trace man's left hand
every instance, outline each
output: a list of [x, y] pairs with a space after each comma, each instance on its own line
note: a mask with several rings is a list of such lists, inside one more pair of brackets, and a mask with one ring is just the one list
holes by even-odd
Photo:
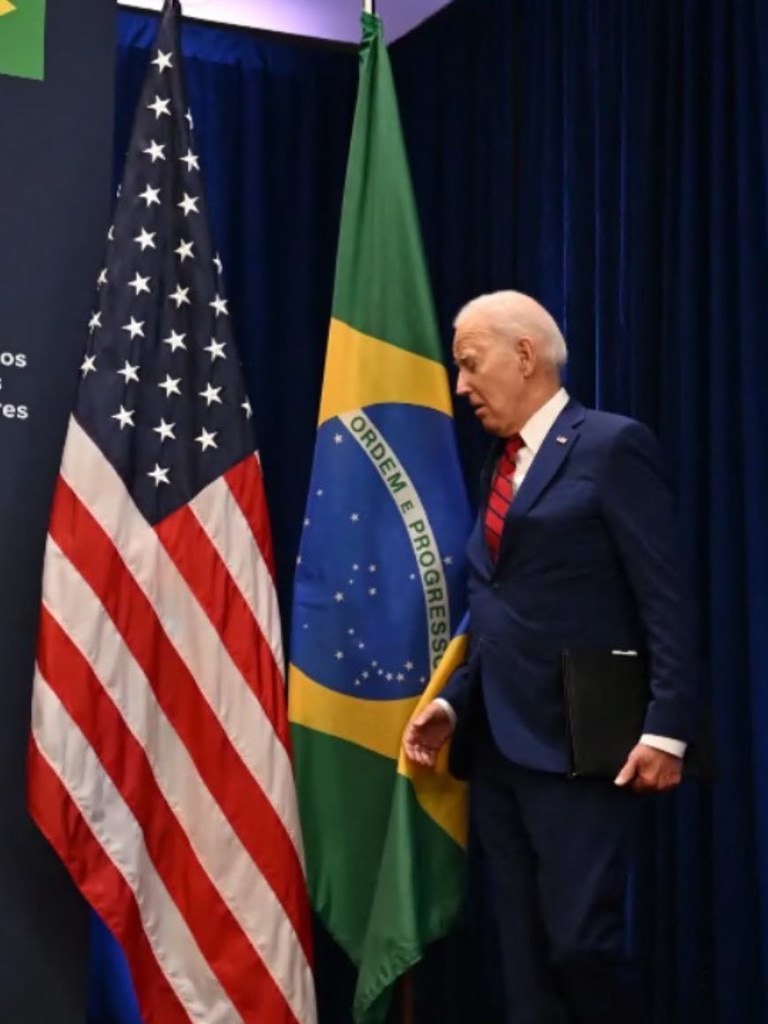
[[665, 792], [678, 785], [682, 777], [682, 759], [642, 743], [638, 743], [633, 749], [615, 780], [617, 786], [629, 786], [634, 791], [640, 793]]

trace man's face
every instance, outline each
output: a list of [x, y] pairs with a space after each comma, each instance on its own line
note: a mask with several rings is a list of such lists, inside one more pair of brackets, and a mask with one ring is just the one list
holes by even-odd
[[484, 315], [470, 314], [464, 318], [456, 330], [453, 346], [454, 359], [459, 371], [455, 393], [468, 399], [484, 429], [490, 433], [506, 438], [524, 425], [521, 418], [526, 381], [525, 369], [528, 344], [507, 341], [496, 336]]

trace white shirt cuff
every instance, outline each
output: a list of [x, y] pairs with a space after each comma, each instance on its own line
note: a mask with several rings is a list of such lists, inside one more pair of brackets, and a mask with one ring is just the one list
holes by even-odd
[[667, 737], [660, 736], [652, 734], [643, 734], [640, 739], [641, 743], [672, 755], [681, 759], [684, 757], [688, 745], [683, 741]]
[[438, 697], [434, 699], [434, 703], [438, 704], [445, 710], [449, 717], [451, 722], [451, 726], [455, 728], [457, 717], [456, 712], [450, 703], [443, 698]]

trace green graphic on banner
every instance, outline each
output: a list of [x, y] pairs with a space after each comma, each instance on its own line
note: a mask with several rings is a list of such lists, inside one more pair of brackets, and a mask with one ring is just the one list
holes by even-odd
[[45, 12], [46, 0], [0, 0], [0, 74], [41, 80], [44, 76], [45, 33]]

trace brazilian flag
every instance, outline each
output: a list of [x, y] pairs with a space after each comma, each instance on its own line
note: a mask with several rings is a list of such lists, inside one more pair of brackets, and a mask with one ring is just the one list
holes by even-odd
[[447, 774], [444, 759], [435, 774], [414, 768], [400, 757], [401, 733], [418, 705], [435, 695], [462, 654], [464, 639], [451, 639], [465, 610], [464, 546], [470, 527], [470, 514], [456, 449], [450, 392], [427, 275], [390, 65], [378, 18], [364, 13], [360, 81], [345, 187], [332, 312], [315, 454], [296, 575], [289, 680], [289, 705], [311, 899], [324, 924], [359, 969], [354, 1011], [358, 1024], [378, 1024], [386, 1014], [394, 981], [422, 957], [425, 946], [448, 932], [456, 920], [462, 896], [466, 840], [466, 789]]
[[45, 25], [46, 0], [0, 0], [0, 74], [36, 79], [42, 79], [44, 72]]

